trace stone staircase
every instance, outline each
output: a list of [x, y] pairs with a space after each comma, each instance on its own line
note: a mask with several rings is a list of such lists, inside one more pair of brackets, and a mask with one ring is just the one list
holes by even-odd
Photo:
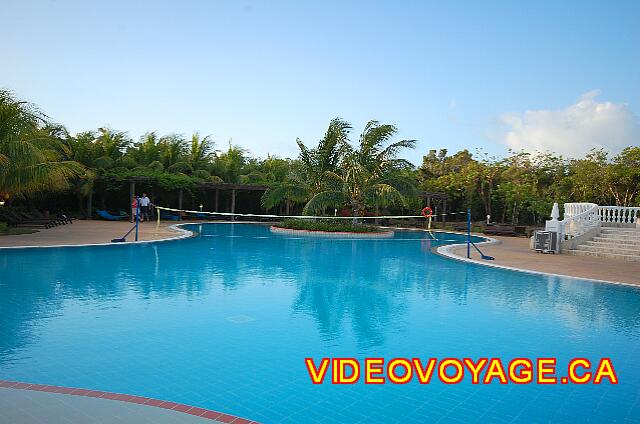
[[575, 249], [566, 251], [568, 254], [580, 256], [591, 256], [635, 262], [640, 262], [640, 229], [628, 228], [602, 227], [599, 235], [595, 237], [591, 240], [579, 245]]

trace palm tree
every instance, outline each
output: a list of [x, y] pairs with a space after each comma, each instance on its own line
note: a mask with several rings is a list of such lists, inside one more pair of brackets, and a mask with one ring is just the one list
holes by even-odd
[[[108, 167], [112, 166], [115, 162], [123, 157], [127, 149], [131, 144], [131, 140], [125, 131], [117, 131], [110, 128], [98, 128], [98, 135], [94, 142], [98, 151], [100, 156], [96, 159], [97, 163], [110, 164]], [[98, 167], [103, 167], [99, 165]]]
[[177, 163], [184, 161], [185, 153], [185, 141], [180, 135], [174, 134], [168, 134], [170, 135], [163, 136], [158, 143], [160, 151], [160, 158], [166, 170]]
[[244, 169], [247, 162], [247, 151], [239, 146], [232, 144], [232, 140], [229, 140], [229, 146], [227, 151], [217, 154], [213, 166], [213, 173], [221, 177], [225, 182], [236, 183], [240, 181]]
[[159, 144], [159, 139], [155, 131], [145, 132], [140, 138], [140, 141], [129, 148], [127, 153], [134, 159], [137, 164], [142, 165], [148, 165], [155, 162], [160, 162], [161, 156], [160, 158], [161, 151]]
[[191, 138], [190, 148], [188, 152], [188, 160], [194, 170], [203, 169], [211, 162], [213, 155], [214, 142], [209, 135], [201, 138], [198, 132], [194, 132]]
[[16, 99], [10, 91], [0, 90], [0, 191], [11, 193], [14, 196], [24, 196], [47, 190], [61, 190], [67, 188], [69, 179], [82, 173], [83, 169], [82, 165], [74, 161], [62, 158], [60, 152], [64, 150], [64, 146], [59, 137], [61, 133], [60, 127], [47, 126], [47, 117], [31, 104]]
[[[69, 189], [76, 197], [78, 201], [78, 211], [83, 212], [83, 202], [85, 198], [92, 196], [96, 177], [96, 173], [91, 168], [94, 162], [95, 148], [95, 133], [90, 131], [77, 134], [75, 137], [70, 136], [64, 127], [52, 128], [51, 131], [56, 131], [60, 143], [58, 147], [60, 148], [59, 154], [61, 159], [68, 161], [74, 161], [84, 166], [83, 172], [69, 179]], [[86, 216], [91, 217], [91, 198], [87, 204]]]
[[308, 214], [320, 214], [329, 207], [341, 207], [347, 205], [352, 209], [355, 224], [356, 217], [363, 215], [367, 207], [387, 206], [405, 204], [405, 195], [415, 193], [414, 183], [401, 172], [411, 167], [409, 162], [396, 156], [402, 149], [415, 147], [416, 140], [405, 140], [389, 143], [397, 131], [396, 127], [371, 120], [366, 126], [360, 138], [358, 147], [356, 149], [345, 141], [342, 142], [342, 157], [338, 172], [330, 171], [325, 174], [324, 189], [316, 193], [305, 206], [303, 213]]
[[308, 148], [300, 139], [296, 139], [300, 152], [297, 161], [293, 163], [289, 174], [282, 182], [272, 185], [264, 194], [261, 199], [261, 205], [267, 209], [271, 209], [285, 200], [288, 215], [291, 203], [304, 203], [319, 193], [327, 190], [327, 185], [331, 180], [330, 176], [336, 173], [342, 157], [344, 148], [348, 145], [348, 135], [351, 128], [350, 124], [337, 116], [331, 121], [324, 136], [315, 148]]

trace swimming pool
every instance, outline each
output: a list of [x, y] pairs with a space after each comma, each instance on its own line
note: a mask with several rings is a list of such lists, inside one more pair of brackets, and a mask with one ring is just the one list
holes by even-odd
[[[630, 287], [507, 271], [443, 258], [431, 252], [433, 246], [462, 239], [462, 235], [440, 234], [435, 242], [422, 232], [397, 232], [392, 240], [342, 240], [272, 235], [266, 226], [243, 224], [212, 224], [185, 227], [197, 231], [197, 237], [160, 243], [62, 248], [0, 250], [0, 379], [95, 389], [153, 397], [214, 409], [264, 422], [389, 422], [408, 421], [575, 422], [585, 420], [631, 422], [640, 420], [640, 290]], [[345, 385], [312, 385], [303, 358], [333, 357], [472, 357], [558, 357], [559, 361], [578, 356], [593, 358], [611, 357], [620, 380], [619, 384], [583, 385], [445, 385], [435, 380], [430, 385]]]

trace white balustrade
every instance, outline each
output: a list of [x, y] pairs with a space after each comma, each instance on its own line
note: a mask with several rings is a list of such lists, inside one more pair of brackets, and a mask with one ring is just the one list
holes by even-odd
[[599, 206], [598, 211], [599, 218], [601, 223], [607, 227], [607, 223], [611, 226], [632, 226], [637, 223], [640, 218], [640, 207], [605, 206]]
[[546, 222], [546, 231], [556, 231], [562, 244], [561, 249], [574, 249], [576, 244], [597, 235], [596, 230], [602, 226], [617, 227], [636, 227], [640, 228], [640, 207], [600, 206], [594, 203], [585, 203], [565, 203], [564, 208], [564, 220], [558, 220], [559, 214], [557, 203], [554, 206], [551, 215], [552, 219]]
[[596, 203], [565, 203], [565, 212], [563, 221], [560, 221], [560, 227], [561, 239], [572, 239], [588, 232], [591, 230], [600, 226], [600, 221], [598, 213], [599, 207]]

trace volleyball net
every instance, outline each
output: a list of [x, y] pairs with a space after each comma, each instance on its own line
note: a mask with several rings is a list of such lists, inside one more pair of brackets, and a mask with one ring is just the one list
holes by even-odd
[[[240, 218], [265, 219], [273, 220], [292, 219], [317, 220], [359, 220], [368, 221], [398, 219], [423, 219], [430, 225], [432, 220], [443, 217], [467, 214], [468, 211], [440, 213], [431, 213], [428, 215], [377, 215], [347, 216], [335, 214], [333, 215], [288, 215], [224, 212], [180, 209], [154, 205], [156, 212], [156, 216], [158, 227], [162, 219], [174, 219], [178, 216], [181, 220], [183, 214], [187, 214], [187, 218], [226, 217], [231, 219]], [[162, 218], [162, 211], [167, 211], [165, 218]], [[178, 215], [169, 215], [172, 213], [178, 213]]]
[[[162, 211], [178, 213], [180, 215], [172, 215], [176, 218], [181, 219], [183, 214], [190, 215], [187, 217], [200, 218], [211, 216], [228, 217], [232, 219], [239, 218], [268, 219], [273, 219], [280, 220], [284, 219], [327, 220], [375, 220], [398, 219], [424, 219], [430, 233], [433, 218], [460, 215], [466, 216], [467, 248], [467, 258], [471, 258], [471, 247], [477, 250], [483, 260], [494, 260], [492, 256], [485, 255], [472, 240], [471, 235], [472, 228], [471, 215], [471, 208], [465, 211], [441, 213], [432, 213], [431, 208], [427, 207], [422, 210], [422, 214], [418, 215], [377, 215], [349, 216], [337, 215], [337, 209], [334, 216], [326, 215], [288, 215], [220, 212], [180, 209], [154, 205], [156, 210], [157, 228], [159, 228], [162, 217]], [[425, 210], [429, 210], [429, 214], [424, 214]]]

